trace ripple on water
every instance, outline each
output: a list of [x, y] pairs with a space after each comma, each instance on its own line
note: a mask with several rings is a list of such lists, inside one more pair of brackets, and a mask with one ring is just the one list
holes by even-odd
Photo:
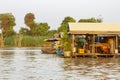
[[[34, 50], [28, 51], [33, 48], [31, 48], [25, 51], [23, 50], [28, 48], [22, 48], [22, 51], [17, 48], [12, 53], [12, 51], [5, 53], [6, 54], [0, 52], [0, 80], [120, 80], [120, 62], [119, 64], [120, 59], [119, 58], [115, 59], [107, 58], [100, 58], [96, 59], [92, 58], [76, 58], [78, 59], [70, 58], [61, 58], [57, 56], [54, 54], [40, 54], [42, 53], [38, 50], [35, 50], [35, 47]], [[17, 51], [18, 50], [20, 51]]]

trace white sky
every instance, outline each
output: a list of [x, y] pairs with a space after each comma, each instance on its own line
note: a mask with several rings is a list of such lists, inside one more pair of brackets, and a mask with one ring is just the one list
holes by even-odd
[[120, 22], [120, 0], [0, 0], [0, 13], [12, 13], [14, 15], [16, 19], [16, 23], [15, 30], [18, 31], [21, 26], [25, 27], [24, 22], [24, 18], [25, 14], [29, 13], [30, 12], [34, 13], [36, 22], [47, 22], [51, 27], [51, 29], [57, 29], [62, 21], [66, 16], [70, 16], [77, 20], [78, 21], [79, 19], [95, 17], [97, 18], [99, 17], [103, 18], [103, 22], [116, 22], [116, 23]]

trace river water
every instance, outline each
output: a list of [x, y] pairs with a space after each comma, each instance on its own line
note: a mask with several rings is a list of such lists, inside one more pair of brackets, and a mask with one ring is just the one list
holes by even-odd
[[15, 48], [1, 49], [0, 52], [0, 80], [120, 80], [120, 58], [63, 58], [58, 56], [54, 54], [42, 54], [42, 53], [39, 47], [38, 48], [34, 48], [30, 47], [32, 48]]

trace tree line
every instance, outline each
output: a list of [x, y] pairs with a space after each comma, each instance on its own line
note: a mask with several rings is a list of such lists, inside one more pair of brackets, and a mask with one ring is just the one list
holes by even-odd
[[[5, 14], [0, 14], [0, 31], [1, 29], [0, 36], [1, 36], [0, 40], [1, 40], [0, 42], [4, 42], [2, 43], [0, 43], [0, 44], [4, 44], [4, 43], [8, 45], [11, 44], [18, 44], [20, 41], [20, 43], [24, 43], [24, 45], [35, 45], [31, 43], [35, 43], [35, 40], [37, 45], [38, 43], [37, 41], [40, 40], [40, 41], [42, 43], [43, 40], [41, 40], [40, 39], [43, 39], [48, 37], [50, 37], [48, 38], [53, 37], [54, 34], [59, 34], [60, 32], [64, 32], [66, 35], [69, 30], [68, 23], [71, 22], [77, 22], [74, 18], [70, 16], [66, 16], [61, 22], [60, 26], [58, 26], [57, 30], [50, 30], [50, 27], [47, 22], [42, 23], [40, 22], [35, 22], [35, 15], [32, 13], [27, 13], [24, 17], [24, 23], [26, 24], [27, 28], [23, 27], [20, 28], [19, 33], [16, 33], [14, 30], [14, 26], [16, 25], [15, 20], [15, 18], [13, 14], [11, 13], [3, 13]], [[83, 19], [78, 20], [78, 22], [82, 22], [82, 23], [84, 22], [91, 23], [95, 22], [93, 23], [101, 23], [102, 21], [102, 19], [101, 18], [97, 18], [91, 17], [93, 18]], [[17, 35], [21, 35], [21, 34], [25, 36], [24, 38]], [[12, 43], [14, 42], [11, 43], [11, 42], [13, 39], [14, 39], [14, 41], [16, 42]], [[37, 39], [32, 39], [32, 35], [33, 37], [34, 38], [36, 37]], [[16, 37], [12, 37], [13, 36], [14, 36]], [[13, 38], [15, 38], [17, 39], [15, 39]], [[30, 40], [31, 38], [31, 42]], [[42, 38], [39, 38], [40, 37]]]
[[[55, 32], [64, 32], [68, 31], [68, 22], [76, 22], [76, 20], [72, 17], [69, 16], [65, 17], [58, 28], [58, 30], [50, 30], [50, 27], [47, 22], [45, 23], [39, 23], [35, 22], [35, 15], [32, 13], [27, 13], [24, 18], [24, 22], [28, 28], [21, 27], [20, 31], [18, 32], [21, 34], [27, 35], [38, 36], [43, 36], [49, 33], [49, 34], [53, 34]], [[0, 29], [1, 29], [4, 36], [5, 37], [7, 37], [15, 34], [16, 33], [13, 28], [14, 28], [15, 24], [16, 26], [14, 14], [13, 16], [12, 13], [6, 13], [4, 14], [0, 14]], [[92, 17], [92, 18], [85, 19], [81, 19], [77, 22], [91, 22], [98, 23], [102, 22], [102, 19], [100, 18], [96, 18]]]

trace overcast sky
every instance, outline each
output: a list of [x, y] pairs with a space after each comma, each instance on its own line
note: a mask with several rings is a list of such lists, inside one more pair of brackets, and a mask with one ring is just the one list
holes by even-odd
[[24, 18], [25, 14], [29, 13], [30, 12], [34, 13], [36, 19], [34, 20], [37, 22], [47, 22], [51, 27], [51, 29], [57, 29], [62, 21], [66, 16], [70, 16], [77, 20], [78, 21], [79, 19], [95, 17], [96, 18], [103, 18], [103, 22], [112, 22], [116, 23], [120, 22], [120, 0], [0, 0], [0, 13], [11, 13], [15, 16], [16, 20], [16, 24], [15, 29], [17, 31], [19, 30], [21, 26], [25, 27], [24, 22]]

